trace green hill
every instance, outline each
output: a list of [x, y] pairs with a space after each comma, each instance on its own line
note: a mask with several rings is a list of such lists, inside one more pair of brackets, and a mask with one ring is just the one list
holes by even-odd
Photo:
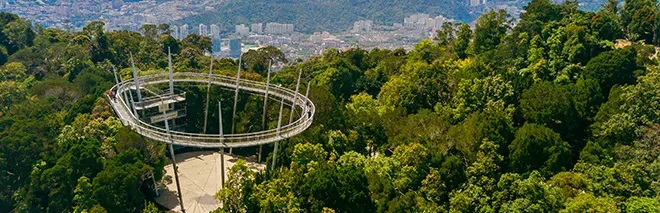
[[308, 33], [316, 31], [326, 31], [335, 32], [347, 29], [357, 20], [372, 19], [378, 23], [391, 24], [395, 22], [402, 22], [404, 17], [414, 13], [427, 13], [433, 15], [441, 15], [463, 21], [471, 21], [476, 18], [476, 14], [470, 14], [468, 7], [463, 1], [451, 0], [397, 0], [391, 1], [369, 0], [275, 0], [271, 1], [253, 0], [232, 0], [215, 8], [215, 10], [186, 18], [178, 22], [178, 24], [186, 23], [193, 26], [199, 23], [210, 24], [214, 23], [222, 27], [223, 33], [232, 32], [235, 25], [264, 22], [294, 23], [296, 31]]

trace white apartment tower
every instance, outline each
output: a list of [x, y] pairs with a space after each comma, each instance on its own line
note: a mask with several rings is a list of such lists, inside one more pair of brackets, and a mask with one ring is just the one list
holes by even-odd
[[257, 34], [262, 34], [263, 32], [263, 24], [261, 23], [255, 23], [251, 24], [251, 32]]
[[373, 21], [371, 20], [364, 20], [362, 21], [358, 21], [354, 22], [353, 28], [352, 31], [355, 32], [364, 32], [371, 31], [373, 27]]
[[171, 36], [176, 39], [182, 39], [179, 36], [179, 27], [175, 25], [172, 25], [170, 28], [171, 32]]
[[208, 28], [207, 26], [203, 24], [199, 24], [198, 31], [199, 31], [199, 35], [202, 36], [208, 36]]
[[244, 24], [239, 24], [241, 25], [236, 25], [235, 28], [236, 33], [241, 36], [245, 36], [249, 34], [250, 30], [249, 27], [248, 27]]
[[190, 27], [186, 24], [185, 24], [179, 27], [179, 35], [180, 39], [183, 39], [187, 37], [189, 33], [188, 28]]
[[215, 24], [211, 24], [210, 27], [210, 37], [213, 39], [219, 39], [220, 35], [219, 37], [220, 32], [220, 28], [219, 26]]
[[294, 31], [294, 25], [292, 24], [283, 24], [272, 22], [268, 23], [267, 22], [265, 29], [265, 33], [270, 34], [284, 34], [293, 33]]

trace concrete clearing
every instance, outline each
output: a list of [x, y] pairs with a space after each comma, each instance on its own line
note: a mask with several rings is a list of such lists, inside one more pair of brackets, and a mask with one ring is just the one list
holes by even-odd
[[[186, 213], [207, 213], [221, 207], [220, 202], [213, 196], [220, 190], [221, 186], [220, 153], [212, 151], [200, 151], [177, 154], [176, 157], [184, 205]], [[176, 185], [174, 181], [172, 164], [165, 165], [165, 175], [162, 182], [159, 187], [160, 196], [155, 198], [156, 202], [170, 210], [179, 212], [181, 210], [176, 192]], [[226, 182], [229, 174], [229, 168], [234, 165], [238, 158], [225, 152], [225, 180]], [[249, 167], [256, 171], [262, 171], [266, 168], [264, 164], [260, 164], [246, 160]]]

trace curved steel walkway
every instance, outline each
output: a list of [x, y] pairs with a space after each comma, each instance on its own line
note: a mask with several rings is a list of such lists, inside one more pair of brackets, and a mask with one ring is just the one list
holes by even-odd
[[[151, 139], [167, 143], [184, 146], [211, 148], [227, 148], [246, 147], [272, 143], [297, 135], [307, 129], [312, 123], [315, 111], [315, 106], [307, 97], [290, 89], [278, 86], [269, 85], [268, 89], [268, 95], [289, 103], [295, 103], [296, 107], [302, 109], [300, 117], [291, 123], [282, 126], [278, 129], [272, 129], [258, 132], [238, 134], [226, 134], [222, 135], [214, 134], [197, 134], [170, 130], [169, 136], [166, 129], [149, 124], [139, 119], [134, 115], [121, 94], [135, 88], [135, 83], [132, 79], [121, 82], [111, 88], [115, 91], [114, 97], [107, 96], [112, 107], [123, 124], [132, 128], [139, 134]], [[209, 82], [209, 75], [207, 74], [185, 72], [185, 73], [173, 73], [173, 82], [184, 82], [207, 83]], [[260, 94], [265, 94], [266, 90], [266, 83], [248, 80], [244, 79], [240, 79], [238, 86], [239, 90]], [[166, 83], [170, 82], [168, 74], [157, 74], [155, 75], [143, 76], [138, 78], [140, 86]], [[229, 88], [236, 88], [236, 78], [214, 74], [210, 76], [210, 80], [211, 84]]]

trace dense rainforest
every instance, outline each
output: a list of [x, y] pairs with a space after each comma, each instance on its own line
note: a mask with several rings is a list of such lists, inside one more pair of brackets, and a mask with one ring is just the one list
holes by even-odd
[[[273, 75], [271, 82], [294, 89], [299, 70], [303, 70], [303, 82], [310, 82], [310, 96], [317, 108], [313, 125], [302, 134], [281, 142], [276, 166], [258, 174], [240, 162], [230, 169], [226, 187], [215, 195], [225, 206], [215, 212], [660, 212], [660, 73], [655, 46], [660, 44], [660, 8], [655, 1], [643, 0], [609, 1], [597, 12], [580, 11], [575, 0], [557, 4], [547, 0], [532, 0], [516, 24], [505, 11], [490, 11], [479, 17], [474, 27], [459, 23], [446, 23], [435, 39], [421, 41], [411, 51], [374, 49], [327, 50], [322, 55], [303, 61], [297, 60]], [[168, 47], [172, 52], [175, 72], [208, 72], [211, 59], [203, 54], [211, 48], [210, 39], [193, 35], [181, 40], [171, 38], [167, 25], [144, 25], [141, 33], [125, 31], [103, 32], [103, 22], [92, 22], [77, 33], [42, 28], [11, 14], [0, 14], [0, 212], [158, 212], [156, 206], [148, 200], [150, 181], [163, 179], [163, 167], [168, 161], [164, 144], [143, 138], [118, 122], [102, 96], [114, 83], [113, 66], [124, 80], [130, 77], [129, 51], [133, 53], [140, 75], [166, 72]], [[269, 59], [285, 61], [278, 49], [268, 47], [244, 53], [243, 64], [230, 59], [215, 59], [213, 73], [235, 76], [237, 66], [243, 66], [245, 78], [264, 81]], [[261, 123], [260, 98], [241, 97], [237, 131], [246, 132], [250, 123]], [[277, 117], [275, 110], [269, 110], [269, 117]]]

